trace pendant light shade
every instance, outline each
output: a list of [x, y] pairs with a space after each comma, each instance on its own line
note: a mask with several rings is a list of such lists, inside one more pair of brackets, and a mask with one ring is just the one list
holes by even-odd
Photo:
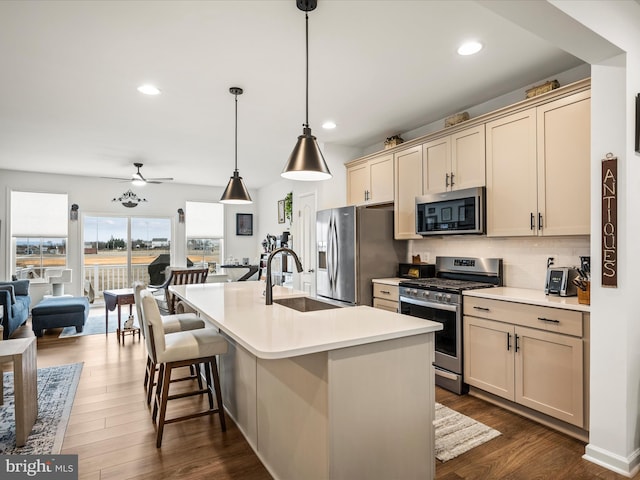
[[295, 180], [310, 181], [325, 180], [332, 177], [322, 154], [316, 140], [316, 137], [311, 134], [311, 130], [308, 119], [309, 78], [308, 59], [308, 14], [306, 13], [315, 9], [317, 5], [317, 0], [297, 0], [297, 7], [301, 10], [305, 12], [306, 32], [306, 121], [303, 125], [303, 134], [299, 136], [296, 144], [281, 175], [284, 178]]
[[248, 191], [245, 186], [237, 168], [237, 121], [238, 117], [237, 108], [237, 96], [243, 94], [243, 89], [238, 87], [231, 87], [229, 92], [235, 96], [235, 169], [220, 200], [221, 203], [230, 204], [250, 204], [252, 201]]

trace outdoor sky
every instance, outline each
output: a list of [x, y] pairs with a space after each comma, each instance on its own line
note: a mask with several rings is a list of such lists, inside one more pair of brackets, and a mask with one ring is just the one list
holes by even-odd
[[[99, 241], [107, 241], [113, 237], [115, 239], [127, 239], [127, 226], [128, 218], [124, 217], [100, 217], [84, 216], [84, 241], [89, 242], [96, 241], [96, 236]], [[171, 235], [171, 223], [170, 219], [164, 218], [143, 218], [131, 217], [131, 238], [134, 240], [150, 240], [154, 238], [165, 238], [170, 239]]]

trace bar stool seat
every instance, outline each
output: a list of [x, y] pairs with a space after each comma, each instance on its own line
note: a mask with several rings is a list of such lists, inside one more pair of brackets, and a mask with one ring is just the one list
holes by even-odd
[[[208, 328], [165, 334], [163, 324], [157, 304], [150, 291], [141, 290], [143, 326], [146, 331], [145, 339], [152, 361], [160, 366], [152, 417], [155, 422], [157, 417], [157, 426], [156, 447], [161, 447], [164, 425], [201, 416], [218, 414], [223, 432], [226, 431], [226, 427], [216, 356], [228, 352], [228, 342], [213, 329]], [[203, 364], [206, 382], [206, 386], [193, 391], [169, 395], [172, 369], [192, 365]], [[167, 419], [167, 404], [169, 400], [200, 394], [207, 394], [209, 402], [209, 409], [195, 413]], [[217, 408], [214, 407], [213, 392], [215, 392]]]

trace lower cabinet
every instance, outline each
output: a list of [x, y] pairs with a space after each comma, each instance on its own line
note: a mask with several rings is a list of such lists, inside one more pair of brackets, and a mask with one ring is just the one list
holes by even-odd
[[399, 301], [399, 287], [394, 285], [389, 285], [385, 283], [374, 282], [373, 283], [373, 307], [396, 313], [398, 312]]
[[582, 334], [582, 314], [578, 312], [500, 301], [473, 298], [470, 302], [468, 296], [465, 300], [464, 331], [464, 382], [472, 386], [581, 428], [585, 428], [585, 396], [584, 373], [585, 358]]

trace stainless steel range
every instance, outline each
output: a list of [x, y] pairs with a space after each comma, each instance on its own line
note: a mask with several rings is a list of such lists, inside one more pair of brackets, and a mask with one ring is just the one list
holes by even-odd
[[458, 394], [462, 394], [464, 389], [462, 374], [463, 363], [462, 352], [462, 305], [463, 299], [462, 290], [502, 286], [502, 258], [436, 257], [435, 277], [400, 281], [400, 293], [399, 300], [401, 313], [442, 323], [444, 328], [435, 334], [435, 365], [436, 384]]

